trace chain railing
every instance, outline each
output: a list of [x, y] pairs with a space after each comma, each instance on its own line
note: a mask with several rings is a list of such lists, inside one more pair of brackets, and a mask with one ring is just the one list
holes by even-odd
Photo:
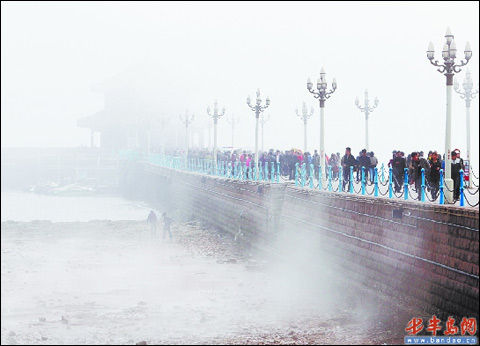
[[[421, 177], [416, 177], [417, 182], [409, 182], [409, 171], [406, 167], [402, 175], [393, 171], [390, 166], [387, 171], [382, 163], [380, 171], [374, 167], [372, 176], [372, 171], [361, 166], [358, 180], [354, 178], [354, 166], [348, 166], [349, 174], [344, 174], [344, 168], [340, 166], [334, 171], [332, 165], [316, 167], [312, 164], [296, 163], [294, 171], [293, 184], [300, 188], [319, 190], [334, 193], [347, 193], [392, 199], [415, 200], [427, 203], [449, 204], [454, 205], [475, 207], [479, 205], [478, 197], [479, 193], [478, 185], [473, 185], [477, 188], [469, 188], [467, 183], [464, 179], [464, 172], [460, 169], [459, 190], [456, 195], [444, 182], [443, 168], [440, 172], [440, 180], [437, 182], [427, 179], [424, 168], [421, 169]], [[143, 154], [133, 151], [125, 151], [120, 154], [120, 159], [134, 161], [143, 161], [163, 167], [243, 181], [278, 183], [284, 183], [291, 182], [290, 177], [282, 175], [280, 163], [276, 162], [264, 162], [258, 165], [258, 172], [253, 161], [225, 161], [219, 160], [215, 166], [213, 159], [203, 158], [187, 158], [179, 156], [156, 154]], [[452, 201], [447, 201], [445, 197], [445, 190], [458, 197]]]

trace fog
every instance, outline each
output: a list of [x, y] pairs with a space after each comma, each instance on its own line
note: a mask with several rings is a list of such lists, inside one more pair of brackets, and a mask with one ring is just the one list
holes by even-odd
[[[428, 61], [425, 54], [429, 40], [434, 43], [438, 60], [447, 25], [451, 27], [461, 58], [466, 41], [470, 41], [473, 55], [469, 65], [474, 83], [478, 86], [478, 2], [393, 2], [249, 3], [41, 3], [2, 2], [2, 146], [89, 146], [90, 131], [75, 124], [79, 118], [92, 115], [106, 107], [111, 111], [116, 107], [114, 118], [151, 113], [153, 117], [170, 118], [169, 126], [182, 128], [177, 116], [188, 110], [196, 114], [197, 126], [207, 121], [206, 108], [216, 100], [230, 113], [241, 118], [235, 134], [236, 146], [254, 148], [254, 116], [245, 103], [246, 96], [254, 97], [257, 88], [271, 99], [270, 120], [265, 126], [265, 148], [289, 149], [293, 147], [303, 148], [303, 124], [294, 114], [304, 101], [316, 110], [308, 128], [309, 150], [319, 147], [319, 106], [306, 89], [307, 77], [316, 80], [323, 65], [329, 84], [335, 76], [339, 88], [326, 103], [326, 152], [342, 152], [348, 144], [356, 154], [364, 145], [364, 117], [354, 104], [355, 97], [363, 98], [364, 89], [368, 89], [371, 99], [377, 96], [381, 102], [370, 118], [370, 149], [376, 152], [382, 162], [390, 158], [391, 150], [399, 148], [405, 151], [437, 149], [443, 153], [445, 126], [445, 79]], [[453, 93], [452, 145], [465, 153], [465, 103]], [[223, 119], [219, 119], [218, 146], [231, 145], [231, 126]], [[478, 117], [471, 117], [473, 167], [477, 167]], [[120, 100], [105, 100], [105, 92], [121, 89]], [[478, 114], [478, 100], [473, 100], [471, 114]], [[465, 74], [463, 70], [458, 76], [461, 83]]]
[[[246, 240], [189, 217], [195, 194], [185, 179], [181, 189], [160, 171], [145, 200], [125, 199], [131, 191], [141, 195], [142, 176], [131, 161], [119, 159], [121, 150], [143, 147], [131, 140], [136, 128], [152, 132], [152, 152], [164, 147], [184, 149], [185, 129], [178, 116], [193, 113], [191, 149], [214, 144], [212, 138], [206, 138], [211, 121], [206, 112], [215, 102], [227, 112], [218, 122], [218, 147], [230, 147], [232, 126], [226, 118], [236, 117], [234, 148], [254, 149], [255, 119], [245, 100], [259, 89], [264, 100], [268, 96], [272, 102], [266, 113], [264, 150], [303, 148], [303, 124], [294, 111], [305, 103], [316, 110], [308, 125], [308, 151], [319, 148], [319, 105], [306, 88], [307, 78], [316, 81], [323, 66], [329, 85], [335, 77], [339, 87], [325, 103], [325, 150], [328, 155], [350, 146], [354, 155], [364, 147], [364, 116], [354, 104], [357, 96], [362, 103], [365, 90], [381, 101], [369, 118], [369, 144], [381, 163], [387, 163], [393, 149], [443, 152], [445, 129], [445, 79], [425, 57], [429, 41], [434, 43], [438, 60], [447, 25], [455, 36], [459, 58], [468, 40], [474, 54], [468, 66], [478, 89], [479, 19], [477, 2], [67, 2], [5, 2], [1, 3], [2, 291], [2, 344], [98, 343], [130, 344], [141, 341], [152, 343], [371, 343], [379, 329], [392, 334], [376, 342], [390, 342], [405, 333], [398, 306], [380, 293], [357, 285], [339, 265], [342, 254], [330, 249], [316, 233], [286, 227], [270, 238], [269, 249], [254, 246], [254, 230], [245, 230], [253, 238]], [[466, 152], [465, 102], [453, 92], [452, 147]], [[162, 239], [163, 225], [154, 236], [145, 221], [151, 208], [160, 216], [165, 211], [173, 220], [173, 239]], [[472, 167], [478, 173], [478, 99], [471, 101]], [[221, 198], [204, 199], [210, 213], [215, 203], [228, 205], [229, 214], [242, 216], [244, 205]], [[266, 208], [254, 212], [276, 213], [274, 197]], [[393, 327], [381, 324], [392, 316], [398, 323]], [[258, 214], [251, 212], [249, 223], [257, 226]], [[172, 206], [174, 201], [189, 201], [187, 206]], [[252, 190], [255, 200], [265, 190]], [[458, 76], [461, 85], [465, 74], [464, 70]]]

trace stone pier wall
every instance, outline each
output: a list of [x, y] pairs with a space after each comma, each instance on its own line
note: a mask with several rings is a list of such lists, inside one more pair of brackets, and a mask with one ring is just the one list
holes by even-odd
[[285, 232], [300, 236], [305, 233], [315, 234], [323, 250], [351, 281], [381, 291], [395, 299], [401, 297], [424, 309], [446, 319], [447, 315], [479, 317], [479, 209], [435, 205], [426, 203], [393, 201], [387, 198], [352, 195], [345, 193], [330, 193], [296, 187], [291, 183], [275, 184], [260, 182], [245, 182], [168, 169], [145, 164], [137, 164], [123, 168], [122, 185], [127, 196], [148, 200], [176, 217], [184, 219], [194, 218], [207, 223], [212, 227], [231, 233], [259, 247], [268, 248], [277, 234]]

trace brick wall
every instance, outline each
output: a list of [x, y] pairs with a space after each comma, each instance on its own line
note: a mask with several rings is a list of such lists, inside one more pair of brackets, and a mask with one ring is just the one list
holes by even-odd
[[144, 164], [127, 167], [124, 172], [123, 184], [125, 193], [130, 197], [147, 199], [176, 217], [199, 219], [212, 227], [236, 234], [253, 245], [262, 248], [269, 247], [276, 235], [283, 232], [289, 232], [294, 236], [313, 233], [332, 264], [347, 273], [352, 284], [374, 288], [393, 298], [403, 297], [414, 304], [445, 319], [448, 315], [478, 317], [479, 305], [479, 209], [444, 206], [412, 201], [394, 201], [387, 198], [352, 195], [345, 193], [330, 193], [296, 187], [289, 183], [279, 184], [234, 181], [229, 179], [176, 171]]

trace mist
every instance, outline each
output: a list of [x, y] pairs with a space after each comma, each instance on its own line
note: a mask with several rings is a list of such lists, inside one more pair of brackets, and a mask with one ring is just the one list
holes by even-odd
[[[334, 3], [195, 3], [99, 3], [94, 5], [75, 3], [4, 3], [2, 8], [2, 147], [89, 146], [90, 130], [76, 126], [77, 120], [105, 109], [115, 117], [151, 115], [169, 119], [169, 126], [183, 136], [179, 115], [188, 110], [197, 116], [196, 126], [204, 126], [209, 120], [205, 109], [216, 100], [226, 108], [226, 116], [235, 115], [241, 119], [236, 130], [236, 146], [251, 148], [254, 142], [254, 115], [244, 103], [248, 95], [253, 97], [257, 88], [271, 99], [270, 120], [265, 126], [265, 147], [284, 150], [296, 147], [303, 148], [303, 125], [294, 112], [304, 101], [316, 110], [308, 128], [309, 151], [318, 147], [319, 119], [318, 103], [306, 89], [307, 77], [316, 80], [323, 65], [329, 83], [336, 77], [339, 87], [326, 104], [326, 152], [342, 152], [349, 145], [355, 154], [364, 147], [364, 117], [354, 104], [355, 97], [362, 99], [366, 88], [371, 98], [378, 97], [381, 103], [370, 117], [370, 149], [374, 150], [382, 163], [391, 158], [391, 150], [400, 149], [408, 153], [414, 150], [444, 150], [445, 114], [445, 79], [429, 64], [425, 53], [429, 41], [433, 41], [438, 57], [446, 27], [450, 26], [461, 52], [467, 40], [472, 46], [473, 56], [469, 66], [474, 84], [478, 86], [478, 4], [472, 2]], [[454, 93], [453, 98], [452, 145], [465, 153], [465, 103]], [[218, 146], [230, 146], [231, 128], [225, 119], [219, 119]], [[471, 117], [472, 138], [478, 138], [478, 117]], [[472, 145], [473, 167], [478, 167], [478, 148]], [[104, 99], [110, 91], [122, 101], [115, 110], [116, 101]], [[478, 113], [478, 101], [472, 101], [472, 114]], [[463, 71], [457, 76], [461, 82], [465, 76]]]
[[[424, 314], [423, 308], [390, 301], [389, 295], [350, 279], [341, 249], [335, 249], [320, 228], [302, 228], [269, 218], [284, 206], [279, 194], [262, 201], [266, 189], [298, 188], [291, 178], [280, 181], [235, 181], [201, 171], [180, 172], [168, 161], [186, 151], [213, 153], [213, 121], [206, 111], [216, 103], [226, 113], [218, 119], [218, 150], [255, 151], [255, 115], [245, 101], [260, 89], [262, 101], [269, 97], [271, 104], [265, 112], [263, 151], [304, 149], [304, 125], [295, 112], [304, 103], [315, 111], [307, 126], [308, 150], [311, 154], [320, 147], [319, 103], [306, 88], [308, 77], [315, 81], [324, 67], [329, 88], [334, 77], [339, 86], [325, 104], [325, 154], [342, 153], [350, 146], [354, 156], [365, 147], [364, 116], [354, 103], [357, 96], [362, 104], [365, 90], [380, 102], [369, 118], [369, 148], [386, 168], [393, 150], [445, 152], [446, 110], [445, 79], [429, 62], [425, 51], [432, 40], [439, 60], [446, 28], [452, 28], [460, 58], [468, 40], [474, 55], [465, 69], [454, 77], [461, 85], [468, 67], [478, 90], [479, 2], [68, 2], [2, 2], [1, 6], [1, 54], [2, 244], [2, 344], [189, 344], [399, 343], [405, 334], [403, 318]], [[466, 157], [465, 101], [454, 92], [452, 96], [452, 147]], [[478, 98], [471, 102], [471, 168], [478, 176]], [[186, 114], [195, 116], [187, 130], [180, 117]], [[318, 190], [304, 194], [306, 203], [315, 203], [312, 196]], [[209, 184], [215, 196], [198, 193]], [[257, 242], [256, 232], [263, 232], [267, 243]], [[332, 218], [319, 208], [319, 220]], [[231, 118], [238, 119], [232, 134]], [[146, 221], [153, 212], [156, 221]]]

